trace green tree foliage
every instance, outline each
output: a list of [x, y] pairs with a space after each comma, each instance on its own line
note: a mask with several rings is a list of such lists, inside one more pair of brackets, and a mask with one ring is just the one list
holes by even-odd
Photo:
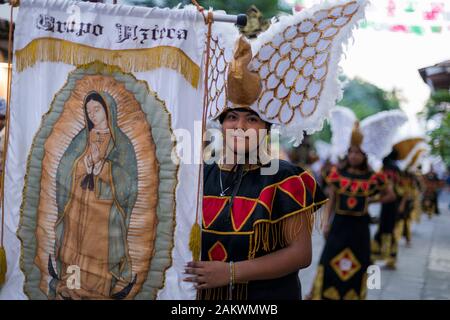
[[426, 118], [428, 120], [432, 119], [440, 122], [439, 125], [428, 133], [431, 139], [430, 141], [431, 151], [433, 154], [440, 155], [448, 167], [450, 167], [450, 96], [450, 92], [447, 90], [438, 90], [433, 92], [426, 104], [426, 108], [422, 113]]
[[443, 116], [442, 121], [440, 126], [434, 130], [430, 132], [431, 139], [430, 144], [432, 149], [432, 153], [441, 156], [447, 167], [450, 168], [450, 112], [445, 113]]
[[343, 98], [338, 104], [344, 106], [351, 108], [355, 113], [357, 117], [361, 120], [378, 112], [387, 110], [398, 109], [400, 105], [400, 100], [396, 91], [385, 91], [376, 86], [358, 78], [350, 80], [345, 79], [345, 82]]
[[426, 104], [424, 112], [421, 114], [425, 114], [427, 119], [431, 118], [437, 114], [441, 114], [447, 112], [448, 104], [450, 101], [450, 92], [446, 90], [438, 90], [434, 92], [433, 92], [430, 97]]

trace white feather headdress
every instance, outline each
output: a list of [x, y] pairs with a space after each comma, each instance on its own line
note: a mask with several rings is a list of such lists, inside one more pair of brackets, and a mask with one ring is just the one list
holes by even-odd
[[382, 159], [391, 152], [395, 135], [397, 131], [408, 119], [404, 112], [397, 110], [393, 110], [389, 111], [383, 111], [368, 117], [361, 121], [360, 127], [364, 138], [361, 147], [363, 151], [370, 155], [374, 156], [378, 159]]
[[[338, 65], [342, 52], [344, 43], [350, 38], [352, 30], [363, 16], [367, 0], [337, 0], [332, 3], [329, 2], [314, 6], [297, 14], [283, 16], [267, 30], [251, 43], [253, 57], [247, 68], [259, 75], [261, 82], [261, 91], [257, 99], [248, 107], [259, 114], [263, 120], [279, 126], [283, 135], [292, 138], [297, 145], [302, 141], [304, 132], [309, 134], [322, 129], [324, 119], [328, 118], [330, 110], [341, 97], [342, 93], [338, 77]], [[236, 32], [229, 26], [216, 24], [213, 29], [209, 82], [209, 119], [215, 119], [226, 109], [241, 106], [231, 104], [227, 96], [227, 75], [232, 62], [234, 45], [237, 39]]]
[[398, 161], [398, 167], [402, 170], [410, 170], [414, 171], [421, 162], [424, 157], [429, 153], [430, 149], [429, 145], [426, 142], [422, 141], [423, 142], [418, 142], [411, 150], [408, 154], [406, 158]]
[[[362, 136], [362, 141], [360, 145], [362, 151], [366, 153], [370, 164], [376, 171], [380, 168], [382, 159], [391, 152], [393, 145], [393, 140], [397, 131], [407, 120], [406, 114], [399, 110], [393, 110], [389, 111], [383, 111], [368, 117], [361, 121], [359, 125], [359, 131]], [[330, 122], [332, 133], [332, 149], [334, 154], [341, 158], [345, 156], [351, 144], [355, 126], [358, 122], [356, 117], [351, 109], [344, 107], [334, 107], [331, 112]]]
[[357, 120], [356, 116], [352, 110], [348, 108], [339, 106], [332, 109], [330, 113], [330, 125], [332, 133], [331, 143], [332, 147], [332, 155], [338, 158], [343, 158], [346, 154], [350, 146], [351, 140], [352, 131]]
[[427, 143], [427, 137], [423, 130], [419, 125], [412, 120], [406, 123], [398, 130], [394, 140], [394, 144], [393, 148], [395, 149], [397, 154], [396, 157], [398, 161], [398, 165], [401, 170], [405, 170], [416, 167], [429, 152], [430, 149]]

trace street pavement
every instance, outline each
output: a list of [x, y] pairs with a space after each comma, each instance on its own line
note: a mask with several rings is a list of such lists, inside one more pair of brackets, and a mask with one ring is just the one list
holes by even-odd
[[[412, 228], [412, 246], [407, 248], [404, 238], [400, 243], [396, 270], [387, 270], [382, 267], [383, 263], [379, 261], [381, 274], [381, 284], [380, 289], [368, 289], [367, 299], [372, 300], [445, 300], [450, 299], [450, 212], [449, 208], [450, 198], [450, 190], [440, 193], [439, 202], [441, 214], [433, 216], [430, 220], [427, 215], [422, 215], [420, 223], [414, 224]], [[310, 292], [324, 243], [323, 236], [316, 231], [313, 235], [313, 261], [310, 267], [300, 271], [303, 298]], [[373, 206], [370, 215], [378, 215], [379, 207]], [[377, 227], [372, 224], [371, 229], [373, 235]]]

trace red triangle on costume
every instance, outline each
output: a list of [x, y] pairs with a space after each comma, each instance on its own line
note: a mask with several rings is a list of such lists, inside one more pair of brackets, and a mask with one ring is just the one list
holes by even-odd
[[340, 180], [340, 188], [345, 189], [350, 184], [350, 180], [346, 178], [343, 178], [343, 176]]
[[270, 212], [272, 211], [273, 202], [274, 196], [275, 190], [276, 192], [276, 188], [275, 186], [271, 186], [266, 188], [260, 193], [259, 200], [266, 205]]
[[369, 187], [369, 185], [368, 181], [362, 181], [361, 184], [361, 188], [364, 192], [368, 191]]
[[228, 199], [229, 198], [225, 198], [211, 197], [205, 196], [203, 199], [203, 219], [204, 227], [206, 228], [210, 227], [210, 226], [220, 213], [223, 209]]
[[311, 193], [315, 191], [316, 187], [316, 182], [314, 178], [307, 172], [306, 172], [301, 175], [301, 179], [303, 180], [304, 184], [306, 187]]
[[335, 181], [339, 179], [339, 174], [336, 169], [337, 168], [333, 168], [329, 174], [328, 176], [328, 180], [333, 181]]
[[239, 231], [251, 215], [253, 211], [257, 204], [257, 199], [251, 199], [239, 197], [235, 197], [233, 201], [232, 213], [232, 217], [233, 227], [235, 231]]
[[301, 206], [305, 206], [305, 187], [301, 179], [297, 176], [294, 176], [287, 179], [279, 185], [279, 188], [284, 192], [288, 194], [301, 204]]
[[358, 189], [360, 185], [358, 181], [352, 181], [351, 186], [350, 188], [352, 192], [357, 192]]
[[388, 180], [388, 179], [387, 175], [381, 172], [378, 174], [378, 179], [381, 180], [381, 181], [386, 183]]

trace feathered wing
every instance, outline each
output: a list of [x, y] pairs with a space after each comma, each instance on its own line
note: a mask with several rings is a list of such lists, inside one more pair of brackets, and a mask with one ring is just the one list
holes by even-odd
[[414, 120], [410, 119], [400, 127], [397, 131], [393, 139], [393, 145], [399, 153], [397, 156], [399, 160], [404, 160], [416, 145], [421, 142], [426, 142], [427, 138], [426, 134], [422, 127], [417, 124]]
[[210, 45], [210, 60], [208, 64], [209, 68], [208, 73], [208, 119], [215, 119], [227, 106], [228, 102], [226, 85], [227, 81], [228, 68], [233, 59], [233, 54], [235, 43], [239, 37], [238, 29], [233, 25], [229, 23], [214, 22], [212, 28], [212, 33]]
[[401, 110], [393, 110], [389, 111], [383, 111], [368, 117], [361, 121], [360, 125], [360, 129], [364, 137], [361, 147], [364, 152], [371, 156], [381, 160], [391, 152], [393, 145], [393, 140], [397, 131], [408, 119], [406, 115]]
[[333, 4], [329, 3], [318, 5], [294, 15], [281, 17], [279, 22], [275, 23], [252, 43], [252, 49], [254, 56], [250, 65], [250, 69], [258, 72], [262, 80], [262, 91], [258, 100], [250, 107], [261, 115], [264, 120], [280, 125], [284, 134], [295, 138], [297, 144], [301, 142], [304, 130], [309, 134], [322, 129], [323, 121], [329, 114], [330, 110], [341, 96], [341, 90], [340, 83], [337, 77], [338, 65], [342, 52], [343, 43], [350, 37], [352, 29], [363, 16], [367, 0], [340, 0]]
[[330, 123], [332, 134], [331, 145], [332, 143], [332, 155], [335, 157], [341, 158], [345, 156], [350, 146], [352, 132], [354, 125], [357, 120], [356, 116], [351, 109], [344, 107], [339, 106], [332, 109], [330, 113]]

